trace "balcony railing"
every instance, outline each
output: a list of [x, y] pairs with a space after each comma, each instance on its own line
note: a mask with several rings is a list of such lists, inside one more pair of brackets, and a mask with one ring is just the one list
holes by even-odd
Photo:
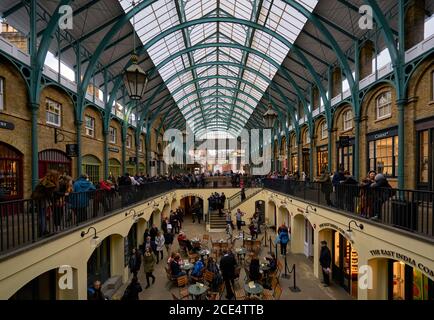
[[41, 240], [58, 233], [64, 232], [77, 226], [107, 215], [115, 211], [160, 195], [176, 188], [176, 184], [172, 180], [147, 183], [139, 186], [123, 186], [110, 191], [100, 190], [78, 193], [74, 193], [61, 197], [56, 196], [39, 201], [31, 200], [24, 200], [0, 202], [0, 254], [10, 251]]
[[359, 185], [351, 185], [343, 184], [333, 187], [331, 183], [313, 183], [279, 179], [264, 179], [264, 188], [285, 194], [305, 201], [310, 203], [332, 208], [358, 217], [364, 219], [369, 219], [387, 225], [413, 232], [417, 234], [429, 237], [434, 237], [433, 203], [434, 197], [434, 192], [381, 188], [363, 187]]

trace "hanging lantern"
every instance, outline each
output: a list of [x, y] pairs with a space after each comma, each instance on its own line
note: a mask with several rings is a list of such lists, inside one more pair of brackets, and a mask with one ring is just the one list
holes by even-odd
[[133, 54], [131, 58], [132, 64], [125, 70], [124, 75], [124, 83], [129, 95], [131, 100], [140, 100], [143, 96], [147, 86], [148, 78], [147, 74], [143, 70], [137, 63], [137, 56]]
[[275, 122], [277, 118], [277, 113], [273, 110], [272, 105], [270, 102], [268, 105], [268, 110], [264, 113], [263, 117], [265, 125], [265, 127], [270, 129], [274, 127]]

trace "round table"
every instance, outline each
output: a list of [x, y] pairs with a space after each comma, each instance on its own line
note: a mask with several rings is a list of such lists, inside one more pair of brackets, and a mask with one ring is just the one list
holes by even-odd
[[205, 255], [208, 259], [208, 257], [210, 253], [211, 252], [207, 249], [204, 249], [199, 252], [199, 253], [201, 257], [205, 257]]
[[259, 283], [255, 283], [253, 288], [250, 288], [249, 283], [248, 283], [244, 285], [244, 289], [247, 294], [250, 295], [258, 295], [262, 294], [262, 293], [264, 289]]
[[193, 299], [198, 300], [200, 299], [203, 294], [207, 292], [208, 288], [208, 286], [199, 283], [195, 283], [197, 284], [190, 285], [188, 289], [189, 294], [191, 295]]
[[185, 271], [187, 275], [188, 276], [191, 269], [193, 269], [194, 265], [195, 264], [189, 263], [184, 263], [181, 267], [181, 269]]

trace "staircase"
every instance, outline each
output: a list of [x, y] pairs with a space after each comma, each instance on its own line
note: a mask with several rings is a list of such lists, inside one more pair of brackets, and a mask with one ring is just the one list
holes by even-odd
[[211, 232], [221, 232], [225, 231], [226, 227], [226, 222], [224, 213], [220, 218], [219, 213], [219, 211], [217, 210], [213, 210], [215, 211], [211, 211], [209, 219], [209, 227]]
[[253, 197], [257, 194], [262, 191], [262, 188], [247, 188], [249, 189], [244, 189], [245, 197], [244, 201], [241, 198], [241, 191], [240, 191], [232, 196], [233, 197], [228, 198], [228, 208], [229, 210], [233, 210], [237, 208], [238, 206], [247, 201]]

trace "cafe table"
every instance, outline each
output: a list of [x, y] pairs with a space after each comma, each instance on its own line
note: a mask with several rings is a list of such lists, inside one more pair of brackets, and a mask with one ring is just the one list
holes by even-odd
[[182, 266], [181, 264], [181, 269], [186, 272], [186, 273], [188, 277], [189, 273], [194, 266], [192, 263], [188, 262], [188, 260], [186, 260]]
[[263, 286], [258, 283], [254, 282], [249, 282], [244, 285], [244, 289], [246, 293], [250, 296], [251, 295], [260, 295], [262, 294], [264, 290]]
[[200, 300], [207, 291], [208, 291], [209, 287], [201, 283], [197, 283], [189, 286], [188, 291], [193, 300]]

